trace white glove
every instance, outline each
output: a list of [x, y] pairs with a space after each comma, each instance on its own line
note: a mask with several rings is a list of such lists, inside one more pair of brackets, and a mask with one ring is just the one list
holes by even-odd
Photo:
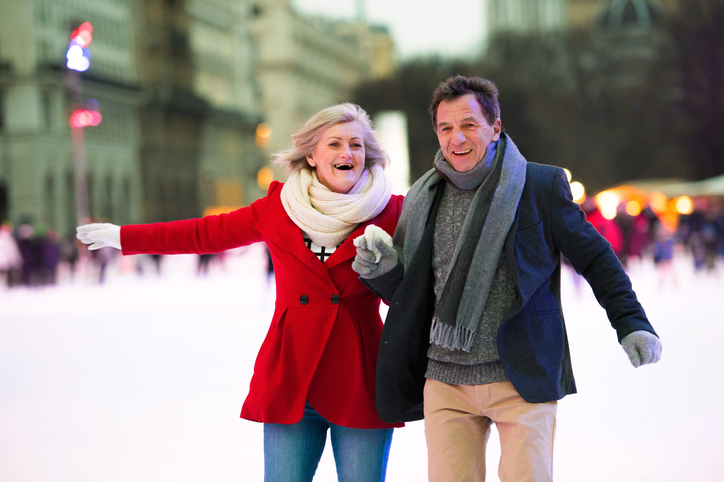
[[648, 331], [640, 330], [631, 333], [623, 338], [621, 345], [628, 356], [633, 366], [636, 367], [643, 365], [656, 363], [660, 360], [662, 349], [662, 345], [658, 337]]
[[352, 267], [362, 278], [375, 278], [388, 272], [394, 268], [398, 261], [397, 253], [394, 249], [392, 239], [389, 234], [382, 229], [375, 225], [368, 225], [365, 230], [364, 234], [354, 239], [353, 243], [357, 248], [357, 254], [353, 263]]
[[120, 233], [120, 226], [108, 223], [93, 223], [77, 227], [77, 238], [82, 242], [90, 245], [88, 250], [96, 250], [105, 247], [112, 247], [121, 250]]

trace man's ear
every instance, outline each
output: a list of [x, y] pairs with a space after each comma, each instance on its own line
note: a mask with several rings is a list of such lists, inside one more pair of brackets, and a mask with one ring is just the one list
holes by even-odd
[[493, 132], [491, 140], [494, 141], [498, 141], [502, 130], [502, 126], [500, 118], [497, 118], [493, 124], [493, 126], [492, 124]]

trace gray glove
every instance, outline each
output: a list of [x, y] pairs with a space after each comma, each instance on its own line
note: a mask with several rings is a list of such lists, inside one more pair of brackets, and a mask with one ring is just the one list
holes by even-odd
[[631, 333], [623, 338], [621, 345], [628, 356], [633, 366], [638, 367], [642, 365], [651, 364], [658, 362], [661, 356], [662, 349], [662, 345], [658, 337], [648, 331], [640, 330]]
[[392, 270], [398, 264], [398, 256], [393, 246], [392, 238], [382, 229], [374, 225], [367, 225], [364, 235], [355, 238], [353, 242], [357, 249], [357, 254], [352, 265], [353, 270], [359, 274], [363, 279], [374, 279]]
[[108, 223], [93, 223], [84, 225], [77, 226], [77, 238], [84, 243], [90, 245], [88, 249], [93, 250], [108, 246], [121, 250], [120, 233], [120, 226]]

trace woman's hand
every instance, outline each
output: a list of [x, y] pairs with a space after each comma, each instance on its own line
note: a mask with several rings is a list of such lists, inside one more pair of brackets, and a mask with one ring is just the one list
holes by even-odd
[[120, 226], [108, 223], [93, 223], [77, 227], [77, 238], [82, 242], [90, 245], [88, 250], [96, 250], [105, 247], [112, 247], [121, 250], [120, 233]]

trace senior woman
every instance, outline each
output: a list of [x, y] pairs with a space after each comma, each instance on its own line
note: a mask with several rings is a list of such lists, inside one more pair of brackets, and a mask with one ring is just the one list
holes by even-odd
[[380, 300], [363, 285], [351, 267], [356, 251], [353, 241], [371, 223], [393, 234], [403, 199], [391, 193], [391, 185], [383, 170], [387, 162], [367, 114], [357, 105], [346, 103], [326, 108], [310, 118], [292, 138], [292, 147], [275, 155], [275, 164], [286, 167], [287, 183], [272, 182], [267, 195], [246, 207], [230, 213], [197, 219], [141, 225], [90, 224], [78, 227], [78, 238], [95, 250], [108, 245], [122, 250], [124, 255], [146, 253], [165, 254], [212, 253], [262, 241], [268, 246], [275, 269], [277, 295], [272, 323], [256, 359], [248, 395], [241, 410], [241, 418], [264, 423], [265, 481], [311, 481], [321, 457], [329, 429], [339, 481], [384, 481], [393, 428], [378, 417], [375, 407], [375, 369], [382, 324], [379, 312]]

